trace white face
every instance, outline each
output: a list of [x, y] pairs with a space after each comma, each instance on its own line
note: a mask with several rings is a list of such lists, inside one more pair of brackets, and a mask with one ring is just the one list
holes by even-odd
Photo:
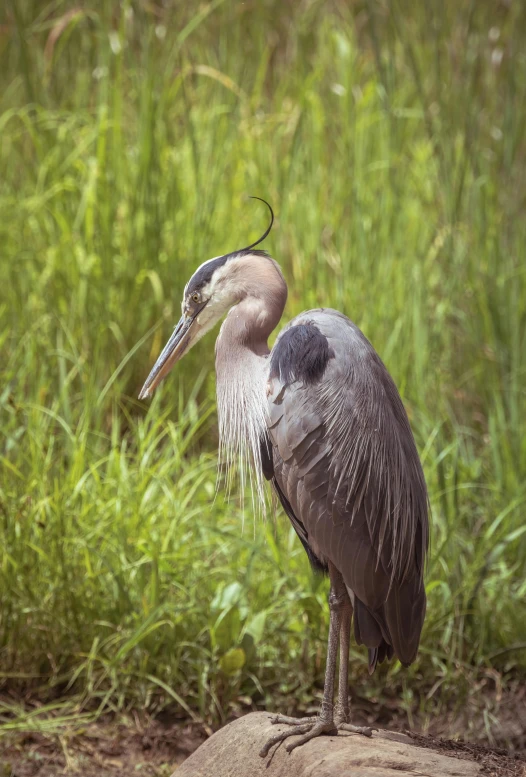
[[230, 259], [222, 265], [218, 266], [205, 284], [199, 286], [192, 291], [192, 280], [210, 263], [216, 261], [217, 257], [204, 263], [196, 272], [185, 288], [182, 309], [183, 315], [191, 316], [203, 306], [194, 319], [195, 334], [192, 338], [192, 345], [196, 342], [206, 333], [227, 313], [230, 308], [238, 303], [241, 297], [243, 290], [239, 283], [239, 276], [237, 272], [238, 263], [235, 258]]
[[[282, 292], [286, 299], [286, 288], [280, 272], [274, 262], [244, 252], [226, 257], [217, 257], [209, 260], [199, 267], [185, 287], [182, 308], [182, 316], [173, 333], [150, 373], [141, 391], [140, 398], [150, 396], [156, 387], [179, 359], [193, 347], [226, 314], [242, 300], [247, 298], [267, 285], [269, 280], [275, 283], [280, 277], [283, 287]], [[256, 306], [255, 316], [266, 315], [265, 310], [255, 298], [252, 303]]]
[[[240, 297], [239, 289], [236, 290], [235, 277], [231, 274], [228, 261], [223, 264], [213, 258], [200, 267], [186, 286], [182, 306], [182, 316], [173, 333], [154, 366], [141, 391], [139, 397], [144, 398], [151, 395], [154, 389], [168, 373], [175, 363], [218, 322], [229, 309], [239, 301]], [[202, 269], [215, 260], [217, 268]]]

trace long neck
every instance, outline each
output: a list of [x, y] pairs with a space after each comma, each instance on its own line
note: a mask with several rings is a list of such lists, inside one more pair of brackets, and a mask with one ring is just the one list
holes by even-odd
[[287, 297], [287, 287], [279, 269], [272, 261], [273, 272], [265, 277], [265, 284], [258, 283], [258, 267], [254, 268], [253, 281], [248, 285], [246, 296], [230, 310], [221, 328], [216, 344], [217, 397], [220, 439], [220, 459], [227, 469], [227, 488], [232, 484], [233, 464], [239, 464], [242, 491], [246, 481], [246, 468], [255, 486], [260, 503], [264, 503], [264, 493], [261, 463], [261, 443], [266, 432], [267, 409], [266, 387], [268, 370], [268, 338], [280, 320]]

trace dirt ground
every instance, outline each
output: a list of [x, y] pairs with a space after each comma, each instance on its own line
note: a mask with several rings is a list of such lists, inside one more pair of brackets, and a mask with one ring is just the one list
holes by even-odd
[[[101, 718], [97, 722], [58, 733], [14, 732], [0, 735], [0, 777], [57, 777], [77, 775], [84, 777], [168, 777], [206, 738], [210, 731], [198, 724], [164, 713], [154, 720], [143, 713], [136, 712], [126, 716]], [[399, 711], [397, 700], [384, 700], [382, 705], [356, 699], [353, 708], [356, 722], [406, 732], [421, 746], [447, 751], [448, 755], [479, 762], [483, 777], [526, 777], [526, 687], [518, 683], [503, 693], [501, 689], [493, 701], [485, 695], [483, 709], [480, 694], [476, 693], [460, 711], [433, 721], [409, 721]], [[239, 708], [239, 714], [250, 712], [254, 707]], [[464, 736], [459, 740], [449, 738], [463, 732]], [[306, 709], [301, 713], [317, 711]]]
[[526, 777], [526, 753], [514, 753], [498, 748], [490, 748], [474, 743], [467, 743], [459, 741], [454, 741], [428, 735], [423, 735], [405, 731], [419, 746], [440, 751], [450, 756], [464, 760], [474, 761], [481, 765], [481, 774], [485, 777]]
[[[41, 734], [17, 735], [0, 746], [0, 777], [55, 777], [77, 774], [87, 777], [123, 777], [135, 774], [141, 777], [169, 777], [179, 764], [204, 741], [206, 735], [195, 723], [165, 724], [152, 720], [145, 729], [137, 720], [134, 724], [97, 723], [87, 726], [85, 730], [69, 737], [47, 737]], [[447, 740], [432, 736], [407, 732], [421, 746], [443, 751], [454, 757], [475, 761], [481, 765], [481, 774], [485, 777], [526, 777], [526, 753], [510, 753], [501, 749], [489, 748], [479, 744]]]
[[205, 740], [206, 735], [200, 727], [193, 723], [180, 723], [164, 724], [159, 721], [151, 720], [144, 726], [137, 717], [124, 723], [116, 723], [109, 720], [88, 725], [85, 729], [67, 736], [47, 736], [35, 733], [13, 736], [0, 747], [0, 777], [58, 777], [62, 775], [80, 774], [84, 777], [122, 777], [135, 774], [139, 777], [167, 777]]

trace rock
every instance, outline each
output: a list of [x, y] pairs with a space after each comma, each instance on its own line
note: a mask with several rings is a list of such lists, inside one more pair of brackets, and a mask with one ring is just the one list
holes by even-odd
[[198, 748], [176, 771], [171, 777], [424, 777], [473, 777], [480, 774], [480, 768], [476, 763], [447, 756], [431, 749], [420, 747], [406, 735], [382, 730], [374, 733], [371, 739], [361, 735], [341, 733], [337, 736], [321, 736], [288, 753], [283, 745], [275, 746], [264, 760], [259, 755], [260, 750], [271, 735], [285, 730], [286, 726], [270, 724], [271, 714], [260, 712], [246, 715], [218, 731]]

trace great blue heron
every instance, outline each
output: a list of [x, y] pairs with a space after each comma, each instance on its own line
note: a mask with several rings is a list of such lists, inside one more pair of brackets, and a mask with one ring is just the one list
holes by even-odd
[[[271, 222], [263, 236], [251, 246], [208, 260], [197, 269], [185, 287], [180, 320], [142, 388], [140, 398], [148, 397], [177, 361], [227, 313], [216, 343], [217, 400], [221, 446], [251, 458], [259, 496], [263, 495], [263, 477], [270, 481], [315, 570], [328, 572], [330, 580], [330, 620], [323, 700], [319, 717], [297, 719], [276, 715], [273, 722], [293, 725], [270, 739], [259, 754], [265, 756], [272, 745], [296, 733], [301, 737], [286, 746], [289, 751], [320, 734], [344, 730], [371, 736], [372, 728], [351, 726], [348, 687], [349, 642], [352, 613], [356, 642], [367, 646], [370, 674], [378, 663], [395, 655], [407, 667], [416, 657], [426, 606], [423, 572], [428, 543], [428, 502], [424, 476], [406, 412], [391, 376], [370, 343], [354, 323], [339, 311], [323, 308], [301, 313], [282, 330], [271, 352], [266, 341], [282, 317], [288, 290], [280, 267], [265, 251], [253, 249], [269, 234], [274, 218], [271, 206], [263, 200], [270, 210]], [[340, 652], [337, 705], [333, 708], [338, 643]]]

